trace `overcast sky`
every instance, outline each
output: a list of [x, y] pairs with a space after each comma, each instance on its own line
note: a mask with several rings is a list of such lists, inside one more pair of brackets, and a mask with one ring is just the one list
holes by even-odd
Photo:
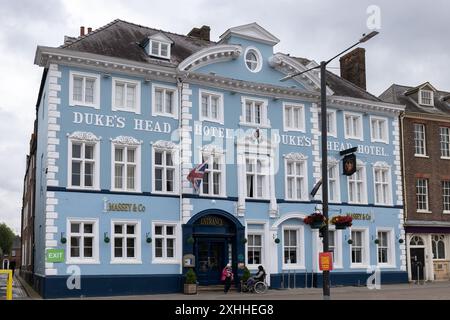
[[[211, 39], [215, 40], [230, 27], [256, 22], [280, 39], [274, 50], [319, 61], [329, 58], [358, 40], [362, 33], [369, 32], [366, 22], [369, 16], [366, 12], [369, 5], [377, 5], [380, 9], [381, 23], [380, 34], [364, 45], [366, 52], [367, 88], [371, 93], [378, 95], [393, 83], [415, 86], [428, 80], [438, 89], [450, 92], [450, 74], [449, 70], [450, 52], [449, 22], [450, 2], [445, 0], [423, 1], [335, 0], [293, 0], [271, 1], [197, 0], [193, 1], [113, 0], [44, 0], [2, 0], [0, 14], [0, 164], [1, 171], [0, 194], [0, 222], [6, 222], [19, 234], [23, 183], [26, 157], [35, 114], [35, 106], [43, 68], [33, 65], [36, 45], [57, 46], [62, 44], [65, 35], [78, 36], [80, 26], [98, 28], [117, 18], [143, 25], [186, 35], [193, 28], [208, 24], [211, 28]], [[339, 74], [337, 59], [329, 70]]]

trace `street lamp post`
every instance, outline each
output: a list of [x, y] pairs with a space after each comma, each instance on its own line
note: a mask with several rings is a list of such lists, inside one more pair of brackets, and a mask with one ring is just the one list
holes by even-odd
[[[279, 81], [284, 81], [312, 70], [320, 68], [320, 77], [321, 85], [320, 83], [321, 93], [320, 101], [321, 107], [321, 115], [322, 119], [321, 124], [321, 151], [322, 161], [321, 165], [322, 177], [322, 212], [327, 222], [323, 230], [323, 252], [328, 252], [329, 248], [328, 223], [328, 168], [327, 159], [328, 155], [327, 144], [327, 127], [326, 86], [326, 65], [336, 58], [359, 44], [367, 41], [378, 34], [378, 31], [373, 31], [368, 34], [363, 34], [363, 37], [356, 43], [326, 61], [322, 61], [319, 66], [314, 67], [307, 70], [288, 75]], [[325, 301], [330, 299], [330, 271], [323, 271], [323, 297]]]

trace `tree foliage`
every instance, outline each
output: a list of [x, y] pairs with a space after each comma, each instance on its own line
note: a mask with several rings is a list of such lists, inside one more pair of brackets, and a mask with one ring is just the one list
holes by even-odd
[[14, 232], [4, 223], [0, 224], [0, 251], [1, 251], [3, 255], [8, 254], [10, 254], [15, 236]]

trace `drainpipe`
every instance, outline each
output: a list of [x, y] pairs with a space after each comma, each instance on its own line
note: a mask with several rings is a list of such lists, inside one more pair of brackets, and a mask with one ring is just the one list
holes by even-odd
[[[178, 114], [179, 122], [178, 126], [179, 142], [178, 158], [179, 160], [178, 167], [179, 165], [179, 206], [180, 224], [184, 223], [183, 222], [183, 183], [182, 179], [183, 175], [182, 168], [182, 114], [182, 98], [183, 84], [183, 80], [181, 76], [177, 77], [178, 101], [179, 110]], [[183, 259], [181, 259], [180, 266], [180, 274], [183, 274]], [[181, 248], [183, 245], [183, 233], [181, 229]], [[182, 256], [182, 251], [181, 254]]]
[[405, 231], [405, 241], [404, 239], [406, 258], [406, 266], [408, 274], [408, 278], [410, 278], [410, 262], [409, 251], [408, 238], [406, 232], [405, 224], [407, 220], [407, 203], [406, 192], [407, 184], [406, 186], [405, 163], [405, 153], [404, 148], [405, 144], [404, 135], [404, 121], [405, 113], [404, 111], [399, 114], [400, 122], [399, 126], [401, 141], [400, 140], [401, 158], [401, 170], [403, 186], [402, 185], [403, 209], [404, 216], [403, 223], [403, 227]]

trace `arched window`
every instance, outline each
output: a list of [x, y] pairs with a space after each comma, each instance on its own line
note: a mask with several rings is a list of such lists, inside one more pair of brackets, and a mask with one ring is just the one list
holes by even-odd
[[418, 246], [420, 245], [424, 245], [423, 239], [421, 237], [417, 236], [413, 236], [410, 241], [410, 245], [414, 246], [414, 245]]
[[432, 238], [432, 245], [433, 259], [445, 259], [445, 250], [444, 235], [433, 235]]

